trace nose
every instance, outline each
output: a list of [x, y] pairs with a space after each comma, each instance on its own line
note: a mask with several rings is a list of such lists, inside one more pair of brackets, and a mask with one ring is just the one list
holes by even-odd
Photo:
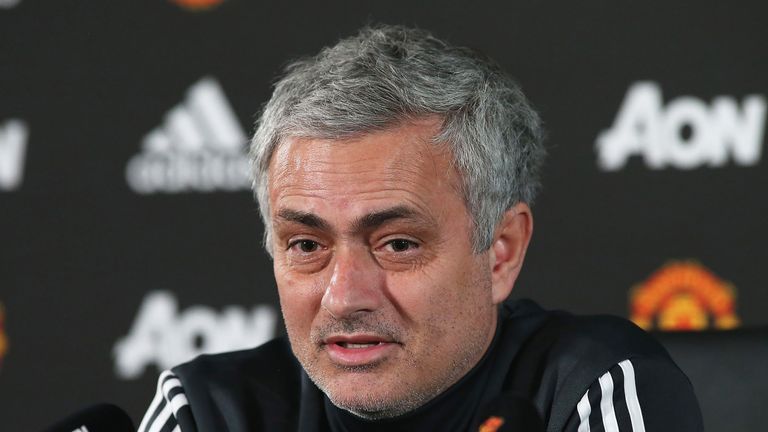
[[321, 301], [322, 307], [335, 318], [339, 319], [348, 318], [357, 312], [371, 312], [380, 308], [384, 300], [383, 284], [384, 280], [381, 269], [367, 251], [346, 249], [337, 251], [332, 275]]

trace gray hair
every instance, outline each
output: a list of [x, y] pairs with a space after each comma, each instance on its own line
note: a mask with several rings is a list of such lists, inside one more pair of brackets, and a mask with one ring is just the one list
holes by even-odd
[[423, 30], [388, 25], [364, 28], [355, 36], [343, 40], [312, 57], [299, 59], [286, 67], [284, 76], [276, 83], [272, 97], [263, 108], [251, 146], [253, 186], [265, 225], [265, 246], [271, 254], [271, 227], [268, 194], [268, 169], [271, 157], [281, 140], [290, 137], [326, 139], [344, 139], [386, 129], [408, 120], [438, 115], [442, 120], [441, 129], [433, 141], [450, 145], [454, 163], [462, 177], [462, 194], [473, 222], [473, 247], [476, 254], [490, 248], [495, 228], [506, 210], [520, 202], [532, 203], [539, 187], [538, 173], [545, 155], [539, 117], [528, 102], [517, 84], [489, 59], [469, 49], [449, 45]]

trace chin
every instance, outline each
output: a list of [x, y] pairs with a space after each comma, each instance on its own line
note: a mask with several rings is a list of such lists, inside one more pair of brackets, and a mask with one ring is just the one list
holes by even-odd
[[396, 388], [389, 386], [382, 386], [381, 381], [374, 378], [357, 376], [356, 379], [342, 378], [321, 389], [335, 406], [364, 419], [375, 420], [400, 416], [416, 409], [428, 401], [431, 397], [421, 392], [413, 391], [412, 389]]
[[347, 411], [357, 416], [365, 419], [374, 420], [396, 417], [414, 409], [409, 406], [397, 398], [392, 398], [392, 395], [372, 394], [361, 394], [359, 391], [352, 395], [340, 395], [340, 397], [333, 396], [329, 393], [326, 393], [333, 404], [339, 408]]

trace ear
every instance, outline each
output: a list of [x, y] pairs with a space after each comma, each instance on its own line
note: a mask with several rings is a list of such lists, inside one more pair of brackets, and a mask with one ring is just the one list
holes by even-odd
[[533, 225], [532, 214], [528, 205], [524, 203], [518, 203], [504, 213], [502, 220], [497, 225], [489, 255], [492, 278], [492, 298], [495, 305], [502, 302], [508, 297], [521, 270], [527, 248], [532, 235]]

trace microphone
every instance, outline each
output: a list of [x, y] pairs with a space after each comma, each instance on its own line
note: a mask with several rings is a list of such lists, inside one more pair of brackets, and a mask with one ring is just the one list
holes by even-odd
[[81, 410], [71, 415], [51, 426], [43, 430], [44, 432], [135, 432], [135, 428], [131, 419], [125, 411], [115, 405], [102, 403]]
[[502, 395], [488, 404], [479, 411], [480, 424], [473, 430], [480, 432], [544, 432], [545, 428], [542, 419], [531, 401], [523, 397], [510, 393]]

